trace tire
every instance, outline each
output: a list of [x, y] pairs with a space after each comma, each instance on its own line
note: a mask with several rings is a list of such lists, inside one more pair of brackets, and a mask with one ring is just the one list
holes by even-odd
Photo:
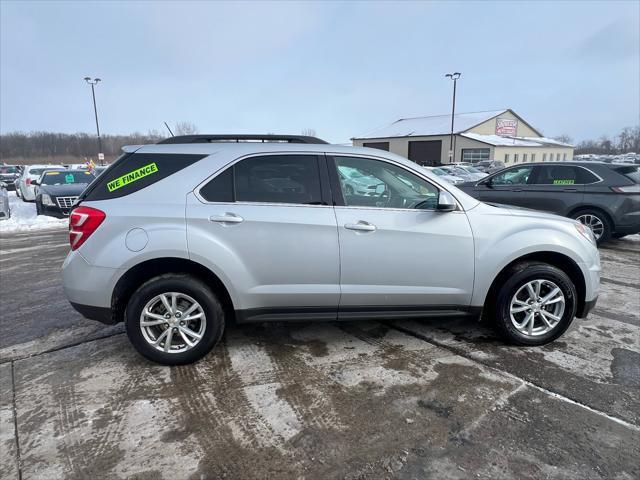
[[[575, 316], [577, 308], [577, 292], [575, 286], [567, 274], [552, 265], [541, 263], [523, 263], [515, 266], [505, 278], [507, 279], [497, 293], [495, 307], [492, 308], [495, 325], [503, 337], [510, 343], [518, 345], [532, 346], [543, 345], [552, 341], [561, 336], [569, 327]], [[540, 295], [542, 299], [557, 287], [560, 291], [549, 300], [554, 300], [562, 295], [564, 302], [562, 313], [560, 313], [561, 302], [557, 301], [541, 307], [533, 304], [529, 307], [520, 307], [524, 302], [516, 304], [516, 309], [529, 308], [529, 310], [512, 314], [516, 322], [523, 322], [531, 309], [534, 314], [533, 332], [524, 332], [515, 325], [512, 319], [511, 308], [515, 298], [523, 298], [528, 295], [526, 287], [527, 283], [541, 281], [542, 285]], [[544, 314], [544, 318], [551, 321], [553, 327], [545, 332], [544, 329], [548, 327], [541, 318]], [[560, 320], [556, 322], [546, 315], [553, 315]], [[534, 329], [540, 328], [539, 332]]]
[[36, 200], [36, 212], [37, 216], [38, 216], [42, 215], [40, 205]]
[[[596, 209], [585, 209], [574, 213], [571, 217], [590, 227], [593, 230], [596, 237], [597, 244], [599, 245], [610, 240], [612, 233], [611, 223], [607, 215], [601, 211]], [[602, 233], [598, 237], [597, 231], [593, 229], [591, 225], [589, 225], [589, 222], [602, 225]]]
[[[192, 363], [207, 355], [219, 341], [224, 331], [225, 319], [223, 308], [215, 293], [205, 284], [198, 279], [186, 274], [166, 274], [152, 279], [143, 284], [131, 297], [125, 310], [125, 321], [126, 331], [130, 341], [138, 352], [149, 360], [165, 365], [180, 365]], [[171, 295], [176, 293], [182, 296], [178, 301], [176, 311], [186, 311], [193, 299], [200, 308], [194, 311], [204, 313], [205, 325], [201, 332], [198, 325], [202, 325], [201, 320], [194, 320], [181, 327], [176, 314], [164, 323], [145, 328], [141, 325], [143, 309], [151, 304], [156, 313], [154, 318], [144, 318], [151, 322], [158, 322], [157, 318], [164, 318], [168, 312], [158, 297], [163, 294], [168, 294], [167, 299], [171, 302]], [[180, 332], [183, 328], [184, 331], [197, 330], [202, 336], [198, 341], [187, 333], [186, 337], [196, 345], [189, 347], [184, 341]], [[171, 338], [169, 349], [172, 350], [173, 332], [177, 332], [175, 350], [169, 353], [165, 350], [167, 338]], [[162, 351], [152, 345], [151, 340], [160, 339], [164, 335], [164, 341], [158, 345]], [[180, 351], [179, 344], [183, 346], [183, 351]]]

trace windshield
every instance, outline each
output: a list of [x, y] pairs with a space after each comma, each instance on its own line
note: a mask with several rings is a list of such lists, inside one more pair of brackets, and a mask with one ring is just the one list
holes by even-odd
[[53, 185], [76, 184], [89, 184], [94, 178], [94, 176], [88, 172], [84, 171], [51, 171], [45, 173], [42, 179], [42, 185]]
[[482, 173], [481, 171], [474, 167], [470, 166], [465, 166], [461, 168], [464, 168], [467, 172], [474, 173]]
[[437, 175], [439, 176], [448, 175], [450, 174], [442, 168], [432, 168], [431, 171]]
[[34, 176], [38, 176], [42, 174], [45, 170], [49, 170], [46, 168], [34, 168], [28, 170], [28, 175]]

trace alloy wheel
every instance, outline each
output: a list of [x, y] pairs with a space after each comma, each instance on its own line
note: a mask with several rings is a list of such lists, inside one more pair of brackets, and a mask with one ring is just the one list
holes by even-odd
[[188, 295], [177, 292], [166, 292], [152, 298], [144, 307], [140, 316], [140, 327], [145, 340], [154, 348], [165, 353], [182, 353], [195, 347], [203, 337], [206, 327], [206, 317], [203, 309], [197, 301]]
[[599, 240], [602, 236], [604, 232], [604, 224], [602, 220], [596, 216], [592, 214], [584, 214], [577, 217], [576, 220], [577, 220], [584, 225], [590, 228], [592, 231], [596, 240]]
[[510, 318], [513, 325], [521, 334], [528, 336], [541, 336], [553, 330], [560, 322], [563, 316], [566, 304], [564, 293], [555, 283], [544, 279], [536, 279], [526, 283], [517, 290], [510, 303]]

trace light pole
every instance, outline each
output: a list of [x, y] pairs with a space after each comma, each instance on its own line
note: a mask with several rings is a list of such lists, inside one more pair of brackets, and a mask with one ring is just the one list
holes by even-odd
[[451, 74], [446, 74], [445, 77], [450, 78], [453, 82], [453, 97], [452, 106], [451, 127], [450, 140], [449, 159], [449, 163], [454, 163], [455, 157], [455, 146], [454, 127], [455, 105], [456, 93], [456, 89], [457, 79], [460, 79], [461, 73], [459, 72], [455, 72]]
[[95, 85], [102, 80], [98, 78], [91, 79], [90, 77], [84, 77], [84, 79], [87, 83], [91, 85], [92, 94], [94, 110], [96, 126], [97, 131], [98, 147], [98, 160], [102, 162], [104, 159], [104, 155], [102, 151], [101, 139], [100, 134], [97, 111], [95, 95]]

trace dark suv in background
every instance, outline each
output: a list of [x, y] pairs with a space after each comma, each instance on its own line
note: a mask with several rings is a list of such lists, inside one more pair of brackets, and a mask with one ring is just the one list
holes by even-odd
[[464, 183], [457, 185], [460, 189], [484, 202], [504, 204], [545, 211], [576, 219], [591, 228], [599, 244], [610, 239], [640, 232], [640, 167], [636, 165], [610, 164], [590, 162], [586, 163], [570, 162], [549, 162], [545, 163], [530, 163], [513, 166], [492, 174], [481, 181]]

